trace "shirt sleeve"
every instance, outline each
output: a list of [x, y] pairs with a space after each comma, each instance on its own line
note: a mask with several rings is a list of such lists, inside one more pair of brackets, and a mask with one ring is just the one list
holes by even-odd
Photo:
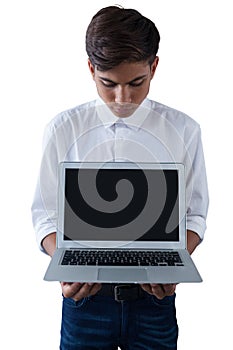
[[196, 232], [199, 236], [201, 240], [203, 240], [207, 225], [206, 226], [206, 221], [209, 203], [208, 189], [205, 162], [201, 137], [201, 130], [199, 124], [195, 129], [187, 144], [186, 159], [186, 194], [187, 216], [187, 229]]
[[57, 172], [58, 158], [56, 144], [56, 138], [51, 126], [49, 124], [45, 130], [44, 134], [43, 145], [43, 152], [40, 169], [35, 192], [31, 209], [33, 226], [36, 234], [36, 239], [40, 249], [45, 252], [42, 246], [42, 241], [47, 235], [51, 233], [56, 232], [57, 220], [57, 185], [58, 179]]

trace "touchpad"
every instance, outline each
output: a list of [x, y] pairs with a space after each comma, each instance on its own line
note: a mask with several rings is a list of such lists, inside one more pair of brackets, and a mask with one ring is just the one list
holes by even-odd
[[105, 282], [134, 282], [145, 282], [148, 280], [147, 275], [147, 271], [146, 269], [142, 269], [138, 270], [124, 268], [124, 269], [118, 268], [120, 269], [114, 268], [115, 269], [103, 268], [99, 268], [98, 271], [98, 280]]

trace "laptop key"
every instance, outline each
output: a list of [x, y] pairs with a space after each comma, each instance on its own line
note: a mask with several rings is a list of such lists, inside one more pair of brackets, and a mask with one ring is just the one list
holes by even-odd
[[98, 251], [86, 250], [83, 251], [79, 250], [66, 250], [61, 265], [82, 265], [115, 266], [183, 266], [182, 260], [180, 258], [178, 252], [168, 251], [134, 251], [116, 250], [108, 251], [102, 250]]

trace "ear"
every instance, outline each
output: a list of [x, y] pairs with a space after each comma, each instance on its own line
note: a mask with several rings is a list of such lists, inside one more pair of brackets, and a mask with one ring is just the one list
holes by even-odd
[[91, 74], [94, 79], [95, 72], [95, 68], [92, 64], [89, 58], [88, 59], [88, 66]]
[[155, 59], [151, 65], [151, 80], [153, 78], [159, 62], [159, 57], [157, 56], [156, 55]]

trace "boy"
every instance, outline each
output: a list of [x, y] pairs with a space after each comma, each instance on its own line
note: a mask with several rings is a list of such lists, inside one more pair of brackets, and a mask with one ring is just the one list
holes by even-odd
[[[40, 176], [32, 208], [33, 220], [40, 248], [52, 257], [56, 246], [56, 213], [57, 167], [59, 162], [64, 160], [77, 161], [115, 161], [180, 162], [185, 164], [186, 172], [188, 250], [191, 254], [203, 238], [206, 227], [206, 220], [208, 205], [208, 194], [204, 159], [199, 125], [185, 114], [146, 98], [159, 61], [157, 54], [160, 38], [159, 33], [153, 22], [143, 16], [135, 10], [111, 6], [100, 10], [92, 19], [86, 31], [86, 49], [88, 56], [88, 67], [95, 83], [99, 97], [96, 101], [89, 102], [60, 114], [50, 122], [46, 129]], [[63, 296], [63, 305], [60, 348], [64, 350], [73, 349], [109, 349], [148, 349], [177, 349], [178, 329], [175, 310], [175, 285], [148, 284], [127, 286], [128, 293], [123, 302], [119, 304], [114, 298], [114, 285], [108, 285], [81, 283], [67, 283], [63, 281], [61, 285]]]

